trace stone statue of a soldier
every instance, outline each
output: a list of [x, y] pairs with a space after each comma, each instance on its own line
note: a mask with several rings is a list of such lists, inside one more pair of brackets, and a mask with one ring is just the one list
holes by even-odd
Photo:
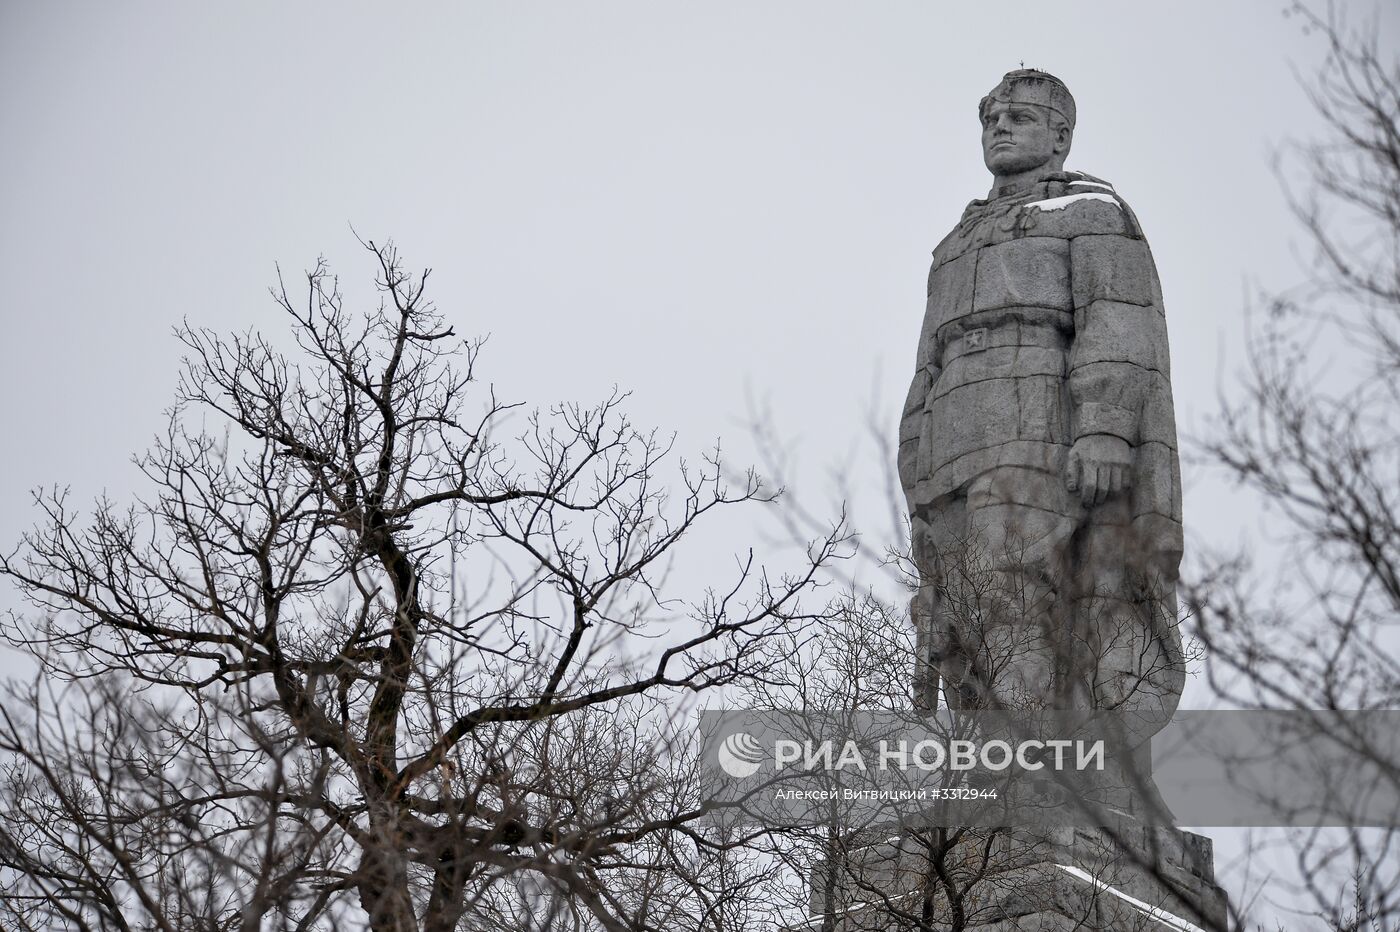
[[[991, 791], [977, 806], [956, 811], [972, 825], [952, 846], [929, 846], [927, 830], [952, 811], [938, 804], [896, 824], [882, 822], [854, 835], [853, 856], [834, 857], [813, 873], [813, 897], [826, 923], [845, 929], [899, 926], [887, 904], [920, 911], [931, 928], [1122, 930], [1142, 923], [1224, 929], [1228, 903], [1214, 880], [1210, 840], [1177, 829], [1151, 777], [1151, 735], [1174, 712], [1185, 677], [1174, 594], [1182, 551], [1181, 495], [1165, 321], [1155, 266], [1137, 219], [1109, 183], [1064, 168], [1076, 120], [1075, 102], [1060, 79], [1026, 68], [1010, 73], [980, 103], [983, 154], [994, 181], [987, 199], [973, 201], [934, 252], [914, 377], [900, 423], [899, 471], [910, 511], [920, 588], [912, 606], [918, 634], [917, 705], [930, 711], [944, 695], [959, 735], [1049, 739], [1104, 738], [1108, 760], [1054, 775], [969, 773], [966, 785]], [[934, 877], [978, 877], [957, 897]]]
[[984, 160], [995, 179], [988, 198], [973, 201], [934, 252], [916, 369], [899, 430], [899, 470], [911, 515], [921, 588], [913, 603], [920, 651], [917, 686], [922, 706], [934, 707], [940, 681], [949, 705], [958, 708], [1122, 709], [1170, 714], [1180, 696], [1184, 673], [1174, 594], [1182, 548], [1180, 481], [1163, 302], [1149, 246], [1133, 213], [1108, 182], [1063, 168], [1076, 121], [1075, 103], [1064, 83], [1044, 71], [1010, 71], [980, 103]]

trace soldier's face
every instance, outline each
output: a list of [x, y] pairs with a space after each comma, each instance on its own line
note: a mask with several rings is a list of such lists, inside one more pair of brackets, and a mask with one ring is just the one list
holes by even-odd
[[1033, 170], [1045, 164], [1067, 146], [1068, 128], [1052, 122], [1050, 111], [1039, 105], [991, 100], [982, 116], [982, 143], [986, 167], [995, 175], [1011, 175]]

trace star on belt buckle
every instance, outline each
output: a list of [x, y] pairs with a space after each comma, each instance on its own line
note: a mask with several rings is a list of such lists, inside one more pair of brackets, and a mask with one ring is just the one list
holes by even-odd
[[965, 353], [978, 352], [987, 349], [987, 343], [986, 339], [987, 333], [987, 328], [975, 328], [965, 332], [962, 337], [963, 345], [963, 349]]

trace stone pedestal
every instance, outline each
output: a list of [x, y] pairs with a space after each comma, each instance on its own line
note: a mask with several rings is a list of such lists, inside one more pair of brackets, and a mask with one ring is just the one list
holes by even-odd
[[851, 840], [812, 873], [808, 921], [788, 931], [897, 932], [924, 928], [986, 932], [1137, 932], [1227, 932], [1226, 894], [1214, 883], [1212, 844], [1208, 838], [1178, 829], [1145, 826], [1124, 815], [1105, 826], [1030, 830], [958, 829], [914, 829]]

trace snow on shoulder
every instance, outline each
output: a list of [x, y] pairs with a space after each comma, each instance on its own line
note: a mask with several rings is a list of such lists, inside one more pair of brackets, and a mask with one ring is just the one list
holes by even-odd
[[1049, 211], [1062, 209], [1077, 201], [1088, 200], [1100, 200], [1119, 207], [1119, 203], [1114, 195], [1098, 192], [1083, 192], [1026, 203], [1027, 208], [1036, 208], [1042, 211]]

